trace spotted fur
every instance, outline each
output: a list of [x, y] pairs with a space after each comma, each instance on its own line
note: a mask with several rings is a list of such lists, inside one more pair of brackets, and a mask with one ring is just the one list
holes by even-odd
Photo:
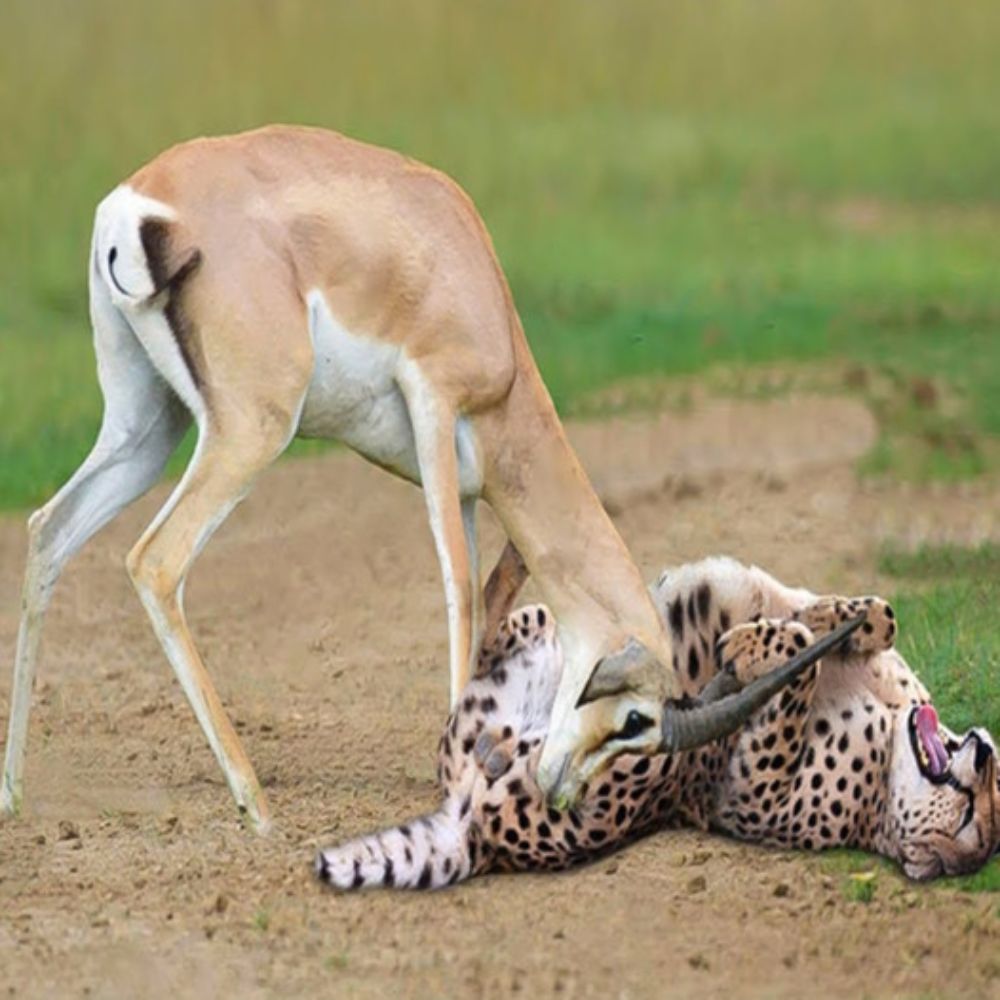
[[928, 693], [893, 646], [897, 627], [892, 608], [881, 599], [824, 597], [786, 587], [759, 569], [716, 558], [666, 572], [653, 589], [657, 604], [673, 636], [675, 671], [687, 696], [694, 697], [720, 668], [746, 684], [785, 661], [822, 634], [864, 611], [867, 621], [843, 649], [813, 667], [756, 713], [737, 734], [702, 748], [672, 756], [621, 756], [587, 788], [578, 808], [562, 812], [548, 807], [534, 779], [563, 662], [554, 622], [543, 605], [521, 609], [507, 618], [494, 642], [480, 654], [478, 671], [449, 720], [439, 748], [438, 776], [444, 795], [441, 808], [431, 816], [319, 853], [316, 870], [323, 880], [343, 890], [377, 885], [434, 889], [487, 871], [564, 868], [591, 859], [653, 829], [680, 824], [712, 828], [746, 840], [809, 850], [850, 845], [896, 858], [915, 879], [976, 868], [990, 857], [1000, 838], [996, 754], [988, 734], [976, 729], [960, 738], [942, 729], [952, 762], [947, 781], [930, 781], [920, 770], [909, 731], [913, 708], [928, 702]]

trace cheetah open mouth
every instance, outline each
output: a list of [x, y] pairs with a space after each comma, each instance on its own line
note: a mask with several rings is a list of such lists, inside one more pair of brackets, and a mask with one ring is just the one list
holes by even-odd
[[947, 734], [941, 732], [937, 712], [929, 703], [915, 707], [911, 712], [908, 723], [911, 746], [919, 768], [923, 776], [932, 782], [939, 783], [946, 780], [951, 766], [951, 754], [946, 745]]

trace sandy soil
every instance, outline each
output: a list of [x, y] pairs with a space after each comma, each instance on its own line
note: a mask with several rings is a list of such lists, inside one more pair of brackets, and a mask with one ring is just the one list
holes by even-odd
[[[26, 818], [0, 825], [0, 996], [499, 996], [721, 996], [1000, 995], [1000, 923], [994, 898], [916, 887], [882, 871], [871, 904], [847, 901], [841, 875], [820, 858], [769, 851], [698, 833], [662, 833], [587, 869], [559, 876], [486, 878], [440, 894], [337, 897], [314, 886], [307, 867], [316, 846], [432, 807], [434, 747], [446, 709], [446, 631], [436, 563], [419, 493], [345, 453], [279, 465], [222, 529], [194, 572], [186, 597], [193, 628], [270, 797], [279, 828], [268, 840], [241, 831], [223, 781], [125, 578], [122, 556], [166, 495], [163, 488], [128, 512], [79, 556], [64, 578], [48, 622], [29, 749]], [[720, 551], [758, 562], [789, 581], [844, 591], [878, 588], [872, 556], [882, 537], [977, 537], [996, 530], [997, 490], [989, 485], [931, 492], [858, 485], [851, 464], [872, 442], [875, 428], [865, 409], [846, 400], [804, 399], [763, 404], [717, 403], [692, 416], [576, 426], [578, 449], [647, 575], [672, 562]], [[24, 547], [23, 524], [0, 519], [0, 712], [6, 713]], [[489, 522], [483, 532], [491, 556], [500, 538]]]

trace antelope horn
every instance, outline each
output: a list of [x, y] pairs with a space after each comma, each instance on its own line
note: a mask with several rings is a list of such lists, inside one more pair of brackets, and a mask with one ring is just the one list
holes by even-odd
[[828, 652], [840, 644], [865, 621], [863, 614], [844, 623], [769, 673], [736, 692], [732, 693], [732, 682], [709, 683], [704, 693], [708, 696], [692, 707], [682, 708], [673, 704], [666, 706], [663, 715], [661, 752], [673, 753], [697, 747], [733, 733], [758, 709]]

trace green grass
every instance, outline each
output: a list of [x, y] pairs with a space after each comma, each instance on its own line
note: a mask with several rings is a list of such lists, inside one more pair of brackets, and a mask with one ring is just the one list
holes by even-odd
[[894, 547], [885, 548], [879, 557], [879, 569], [890, 576], [906, 578], [911, 581], [934, 581], [949, 580], [956, 577], [972, 577], [983, 585], [1000, 580], [1000, 545], [993, 543], [985, 543], [973, 548], [948, 545], [905, 550]]
[[653, 373], [695, 373], [715, 364], [847, 360], [900, 380], [933, 377], [956, 406], [950, 413], [880, 412], [887, 431], [869, 471], [925, 478], [973, 475], [993, 467], [989, 442], [1000, 438], [1000, 199], [1000, 141], [995, 96], [1000, 84], [1000, 9], [986, 4], [828, 2], [699, 3], [433, 0], [418, 3], [207, 0], [123, 6], [115, 0], [6, 0], [0, 26], [0, 507], [34, 504], [68, 475], [93, 440], [100, 414], [87, 329], [85, 271], [93, 207], [106, 190], [163, 147], [192, 135], [233, 131], [276, 119], [324, 125], [404, 150], [454, 174], [475, 198], [492, 232], [545, 377], [564, 412], [613, 379]]
[[964, 551], [953, 547], [924, 548], [909, 554], [890, 549], [881, 556], [881, 570], [900, 578], [901, 592], [892, 598], [900, 624], [899, 648], [933, 694], [940, 715], [948, 726], [961, 732], [972, 725], [982, 725], [1000, 737], [1000, 630], [996, 626], [996, 611], [1000, 603], [1000, 554], [994, 545]]

